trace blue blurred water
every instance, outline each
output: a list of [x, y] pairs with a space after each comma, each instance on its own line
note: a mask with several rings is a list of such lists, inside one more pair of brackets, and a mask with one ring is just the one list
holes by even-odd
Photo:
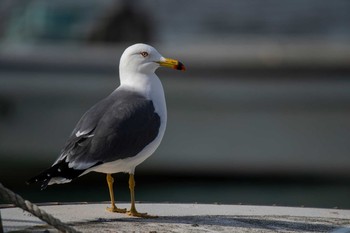
[[[0, 31], [4, 41], [23, 43], [40, 43], [44, 42], [57, 43], [84, 41], [94, 28], [113, 15], [122, 14], [125, 3], [132, 6], [135, 15], [140, 17], [143, 21], [149, 23], [153, 41], [169, 44], [183, 43], [199, 41], [210, 41], [215, 42], [226, 41], [233, 37], [248, 38], [265, 37], [277, 39], [281, 37], [315, 37], [327, 39], [349, 39], [350, 31], [348, 24], [350, 20], [350, 2], [345, 0], [310, 0], [282, 1], [272, 0], [264, 1], [252, 0], [248, 1], [242, 0], [231, 1], [227, 0], [212, 1], [208, 0], [198, 0], [192, 1], [180, 0], [175, 3], [169, 0], [159, 1], [114, 1], [110, 0], [104, 1], [46, 1], [40, 0], [30, 1], [25, 4], [20, 1], [7, 1], [0, 2], [0, 12], [2, 16], [2, 24], [0, 24]], [[122, 29], [123, 33], [127, 33], [127, 29]], [[137, 35], [137, 30], [132, 32]]]

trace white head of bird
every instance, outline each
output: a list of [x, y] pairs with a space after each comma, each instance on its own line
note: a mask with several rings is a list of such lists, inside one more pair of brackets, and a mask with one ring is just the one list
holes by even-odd
[[127, 48], [122, 55], [120, 61], [119, 69], [121, 85], [127, 85], [132, 83], [132, 86], [135, 86], [135, 82], [139, 82], [143, 83], [149, 79], [158, 78], [155, 74], [156, 69], [162, 66], [171, 68], [179, 70], [185, 70], [184, 65], [180, 62], [176, 60], [168, 58], [164, 58], [156, 49], [149, 45], [139, 43], [141, 44], [135, 44]]

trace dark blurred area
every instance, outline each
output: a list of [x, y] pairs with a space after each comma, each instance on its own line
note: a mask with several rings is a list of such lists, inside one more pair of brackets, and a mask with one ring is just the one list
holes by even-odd
[[[32, 201], [39, 202], [72, 201], [100, 201], [109, 200], [104, 174], [91, 173], [68, 184], [52, 186], [41, 192], [38, 186], [25, 186], [26, 180], [52, 164], [58, 155], [66, 139], [83, 113], [92, 105], [107, 95], [119, 85], [118, 74], [119, 59], [125, 47], [138, 42], [149, 43], [165, 56], [181, 60], [187, 67], [187, 72], [157, 71], [163, 83], [168, 105], [168, 126], [163, 142], [155, 154], [136, 169], [136, 200], [153, 202], [189, 202], [304, 206], [350, 208], [350, 55], [350, 2], [345, 0], [247, 1], [243, 0], [193, 1], [111, 1], [81, 0], [75, 1], [1, 0], [0, 8], [0, 182]], [[127, 175], [119, 173], [116, 177], [116, 200], [129, 201]]]

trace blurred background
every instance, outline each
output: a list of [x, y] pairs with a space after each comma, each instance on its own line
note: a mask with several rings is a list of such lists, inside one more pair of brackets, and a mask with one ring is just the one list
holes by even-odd
[[[156, 71], [163, 82], [168, 104], [168, 127], [162, 143], [156, 153], [136, 169], [136, 200], [150, 202], [186, 202], [323, 207], [350, 208], [350, 1], [305, 0], [283, 1], [233, 0], [202, 0], [184, 1], [157, 0], [147, 1], [98, 0], [55, 1], [33, 0], [1, 0], [0, 5], [0, 182], [32, 201], [39, 202], [72, 201], [103, 201], [110, 200], [104, 174], [92, 173], [78, 179], [69, 184], [52, 186], [41, 192], [38, 186], [26, 186], [25, 181], [52, 164], [78, 120], [88, 108], [111, 92], [119, 85], [118, 74], [119, 58], [126, 47], [137, 42], [149, 43], [165, 56], [178, 59], [186, 65], [188, 71], [180, 72], [164, 69]], [[129, 202], [128, 176], [119, 173], [116, 177], [116, 200]]]

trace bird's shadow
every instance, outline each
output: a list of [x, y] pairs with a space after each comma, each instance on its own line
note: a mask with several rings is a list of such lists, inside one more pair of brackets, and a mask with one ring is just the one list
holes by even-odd
[[274, 230], [306, 232], [329, 232], [336, 229], [341, 225], [346, 224], [346, 223], [339, 222], [336, 226], [330, 220], [327, 224], [324, 219], [312, 218], [292, 218], [288, 216], [285, 217], [281, 216], [264, 216], [260, 217], [252, 216], [234, 216], [212, 215], [195, 215], [193, 216], [161, 216], [157, 218], [117, 218], [113, 219], [101, 218], [87, 222], [95, 224], [110, 222], [129, 223], [147, 223], [170, 224], [188, 225], [193, 227], [204, 226], [211, 226], [239, 228]]

